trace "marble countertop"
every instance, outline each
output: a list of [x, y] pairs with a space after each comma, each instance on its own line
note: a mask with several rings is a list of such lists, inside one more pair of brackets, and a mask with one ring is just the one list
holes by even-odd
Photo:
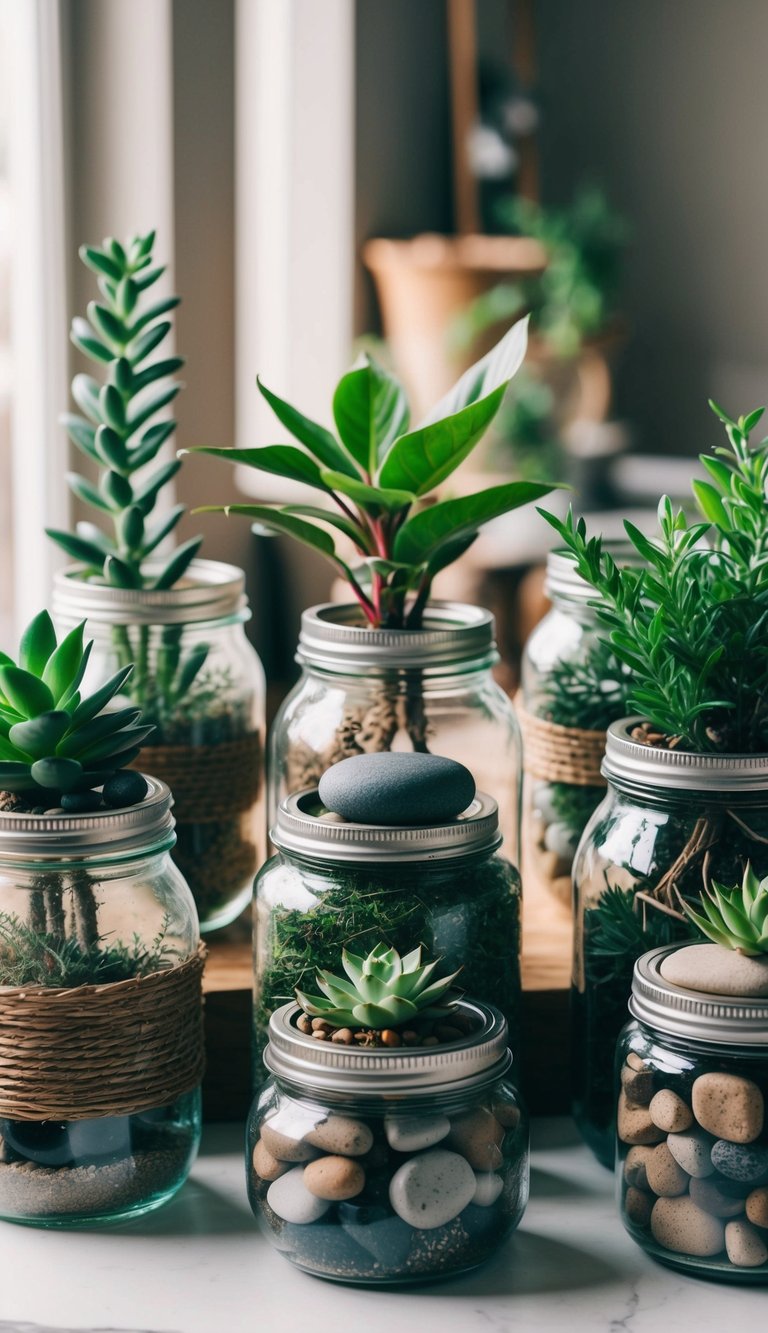
[[316, 1280], [295, 1270], [258, 1235], [246, 1201], [238, 1126], [213, 1126], [206, 1132], [202, 1153], [186, 1186], [167, 1207], [133, 1223], [99, 1232], [54, 1232], [0, 1224], [0, 1333], [284, 1333], [365, 1329], [365, 1333], [606, 1333], [718, 1333], [735, 1324], [743, 1333], [765, 1328], [768, 1305], [765, 1289], [728, 1287], [688, 1278], [651, 1262], [627, 1237], [614, 1211], [612, 1177], [591, 1159], [566, 1119], [534, 1122], [531, 1200], [520, 1229], [488, 1266], [450, 1282], [401, 1291], [355, 1289]]

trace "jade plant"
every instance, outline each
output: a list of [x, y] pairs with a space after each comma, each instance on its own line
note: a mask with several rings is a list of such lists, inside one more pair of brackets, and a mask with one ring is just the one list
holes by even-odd
[[768, 876], [760, 881], [748, 862], [740, 885], [728, 888], [713, 881], [701, 895], [702, 912], [697, 912], [687, 903], [684, 908], [687, 917], [709, 940], [719, 946], [752, 957], [768, 955]]
[[[167, 590], [178, 585], [200, 548], [200, 536], [186, 541], [164, 557], [157, 556], [162, 543], [175, 531], [186, 510], [180, 503], [156, 515], [157, 501], [182, 464], [173, 457], [153, 466], [177, 427], [173, 417], [157, 417], [177, 396], [182, 385], [172, 377], [185, 364], [179, 355], [151, 356], [171, 334], [170, 312], [180, 303], [177, 295], [147, 301], [146, 295], [166, 270], [153, 261], [154, 231], [123, 242], [108, 237], [100, 246], [81, 246], [80, 259], [97, 277], [101, 299], [88, 302], [87, 318], [75, 317], [70, 336], [75, 346], [104, 372], [103, 379], [77, 373], [72, 382], [72, 395], [80, 411], [63, 417], [70, 440], [98, 473], [97, 483], [74, 471], [66, 479], [79, 502], [96, 511], [98, 523], [79, 521], [73, 533], [49, 528], [48, 535], [79, 565], [78, 577], [117, 588]], [[183, 626], [164, 626], [158, 652], [151, 651], [151, 626], [114, 625], [112, 632], [117, 659], [122, 665], [135, 664], [129, 694], [158, 725], [158, 736], [186, 697], [207, 659], [206, 645], [182, 652]]]
[[[17, 662], [0, 653], [0, 809], [28, 816], [69, 813], [81, 816], [118, 806], [137, 804], [147, 794], [147, 783], [141, 774], [120, 772], [135, 757], [152, 728], [141, 724], [141, 714], [135, 707], [113, 708], [113, 701], [129, 677], [131, 666], [121, 669], [97, 691], [84, 695], [81, 686], [92, 643], [84, 643], [84, 624], [78, 625], [59, 642], [49, 615], [42, 610], [22, 634]], [[98, 906], [88, 869], [73, 859], [71, 868], [42, 869], [35, 875], [26, 920], [9, 911], [0, 912], [0, 982], [5, 985], [75, 985], [119, 980], [159, 966], [166, 953], [160, 936], [149, 949], [137, 943], [125, 945], [104, 940], [99, 934]]]
[[418, 947], [401, 958], [397, 950], [380, 943], [364, 958], [343, 949], [342, 964], [347, 977], [340, 977], [327, 971], [319, 971], [315, 980], [323, 995], [309, 995], [296, 989], [297, 1000], [306, 1015], [324, 1020], [329, 1026], [339, 1029], [361, 1027], [377, 1030], [401, 1027], [418, 1019], [440, 1018], [450, 1014], [453, 1007], [448, 994], [459, 972], [437, 979], [432, 978], [439, 962], [422, 964], [422, 949]]
[[510, 482], [467, 495], [438, 498], [437, 491], [477, 445], [498, 412], [508, 386], [524, 359], [527, 341], [527, 320], [514, 325], [491, 352], [467, 371], [418, 426], [411, 429], [406, 395], [397, 378], [367, 355], [340, 380], [332, 397], [336, 434], [308, 418], [257, 380], [259, 389], [281, 424], [299, 442], [241, 449], [207, 446], [194, 450], [303, 483], [317, 491], [321, 504], [205, 506], [205, 511], [244, 515], [252, 520], [256, 532], [288, 535], [328, 559], [347, 583], [369, 627], [420, 629], [436, 575], [469, 548], [483, 524], [549, 492], [553, 486], [533, 481]]

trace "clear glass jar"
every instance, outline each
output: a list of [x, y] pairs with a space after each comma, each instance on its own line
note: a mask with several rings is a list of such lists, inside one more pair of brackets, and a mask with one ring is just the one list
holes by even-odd
[[156, 730], [137, 762], [168, 783], [174, 794], [178, 838], [174, 858], [192, 890], [204, 933], [234, 921], [250, 900], [253, 876], [264, 855], [266, 839], [263, 772], [265, 685], [261, 662], [243, 630], [250, 616], [241, 570], [219, 562], [195, 560], [179, 586], [167, 591], [121, 589], [82, 580], [71, 568], [56, 576], [53, 604], [55, 620], [65, 630], [85, 618], [94, 643], [85, 683], [92, 690], [131, 661], [135, 669], [117, 703], [134, 702]]
[[705, 884], [704, 876], [728, 884], [740, 882], [747, 859], [761, 877], [768, 874], [768, 755], [733, 756], [664, 750], [635, 741], [630, 734], [641, 719], [633, 718], [610, 725], [603, 768], [609, 791], [586, 827], [574, 861], [575, 917], [572, 996], [573, 1110], [582, 1135], [605, 1166], [613, 1163], [613, 1063], [615, 1043], [624, 1022], [635, 960], [645, 951], [690, 935], [690, 927], [680, 913], [679, 895], [695, 901]]
[[[506, 1048], [506, 1024], [497, 1010], [466, 999], [460, 1005], [477, 1024], [475, 1033], [459, 1042], [406, 1055], [395, 1049], [353, 1049], [314, 1041], [296, 1030], [297, 1005], [285, 1005], [272, 1016], [265, 1060], [271, 1075], [254, 1103], [247, 1126], [246, 1171], [250, 1204], [264, 1234], [292, 1263], [310, 1273], [343, 1282], [376, 1285], [410, 1283], [450, 1276], [474, 1268], [496, 1252], [521, 1219], [529, 1191], [529, 1142], [527, 1116], [509, 1076], [511, 1057]], [[319, 1198], [314, 1189], [335, 1198]]]
[[[542, 886], [570, 908], [572, 863], [578, 842], [591, 814], [605, 793], [605, 782], [600, 773], [604, 733], [611, 722], [626, 715], [627, 677], [604, 638], [591, 602], [596, 596], [594, 589], [579, 577], [567, 552], [550, 552], [547, 562], [546, 591], [551, 600], [551, 609], [534, 629], [524, 648], [521, 666], [522, 719], [524, 734], [523, 869], [526, 882]], [[579, 745], [573, 752], [560, 728], [593, 733], [579, 738]], [[605, 544], [616, 560], [630, 558], [630, 544]]]
[[357, 825], [327, 814], [315, 790], [282, 801], [271, 836], [279, 852], [260, 870], [255, 887], [254, 967], [255, 971], [255, 1033], [257, 1050], [264, 1045], [270, 1014], [293, 996], [295, 987], [313, 988], [315, 971], [336, 966], [343, 947], [353, 940], [358, 951], [366, 954], [381, 941], [405, 954], [417, 941], [450, 972], [461, 967], [461, 988], [484, 995], [502, 1011], [508, 1023], [514, 1050], [519, 1040], [521, 899], [520, 877], [514, 866], [498, 853], [499, 839], [497, 802], [480, 793], [466, 812], [452, 823], [436, 827]]
[[271, 827], [281, 799], [317, 784], [324, 770], [340, 760], [365, 751], [427, 750], [463, 763], [474, 775], [479, 788], [493, 794], [500, 807], [500, 821], [507, 855], [518, 864], [521, 746], [512, 703], [493, 677], [492, 668], [499, 661], [494, 638], [494, 620], [490, 612], [466, 604], [433, 602], [427, 610], [423, 630], [372, 630], [361, 625], [357, 606], [321, 605], [303, 612], [297, 659], [303, 670], [299, 681], [280, 706], [270, 733], [268, 810]]
[[738, 999], [683, 990], [665, 980], [660, 970], [673, 945], [647, 953], [636, 964], [630, 1008], [635, 1017], [621, 1033], [617, 1053], [617, 1196], [622, 1219], [631, 1237], [657, 1260], [694, 1275], [741, 1283], [768, 1283], [768, 1123], [764, 1117], [768, 1091], [768, 999]]
[[145, 1213], [167, 1201], [184, 1184], [198, 1148], [201, 1128], [200, 1085], [203, 1063], [201, 977], [197, 915], [190, 891], [169, 855], [174, 841], [170, 791], [150, 777], [148, 797], [136, 807], [87, 815], [0, 814], [0, 1217], [40, 1226], [97, 1225]]

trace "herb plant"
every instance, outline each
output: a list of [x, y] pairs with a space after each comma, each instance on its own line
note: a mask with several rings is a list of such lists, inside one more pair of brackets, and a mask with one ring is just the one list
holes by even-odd
[[[80, 566], [78, 575], [119, 589], [172, 589], [186, 573], [202, 542], [199, 536], [186, 541], [165, 558], [158, 558], [158, 549], [178, 525], [186, 509], [180, 504], [153, 518], [160, 494], [181, 466], [177, 459], [166, 460], [146, 474], [177, 427], [174, 419], [157, 415], [175, 399], [182, 386], [173, 377], [185, 362], [177, 355], [149, 359], [171, 333], [170, 312], [180, 303], [177, 296], [145, 302], [145, 294], [159, 280], [166, 269], [153, 263], [154, 231], [122, 243], [110, 237], [100, 246], [82, 246], [81, 261], [97, 275], [101, 299], [88, 303], [87, 318], [74, 318], [70, 336], [77, 349], [106, 372], [103, 382], [86, 373], [74, 376], [71, 393], [81, 412], [63, 417], [71, 441], [98, 471], [98, 484], [77, 473], [68, 473], [67, 482], [78, 500], [98, 513], [99, 523], [78, 522], [74, 533], [51, 529], [47, 533]], [[130, 687], [131, 696], [158, 727], [158, 740], [180, 701], [188, 694], [205, 661], [208, 649], [203, 644], [186, 654], [182, 652], [183, 626], [164, 626], [158, 652], [151, 651], [151, 625], [115, 625], [112, 636], [120, 665], [136, 664]]]
[[628, 521], [625, 529], [643, 564], [619, 568], [598, 537], [588, 538], [584, 521], [569, 513], [565, 521], [540, 510], [574, 556], [579, 574], [596, 589], [595, 611], [616, 657], [631, 673], [629, 708], [642, 713], [668, 742], [696, 752], [752, 753], [768, 751], [768, 636], [765, 631], [768, 614], [768, 439], [752, 447], [749, 436], [762, 415], [762, 408], [734, 422], [715, 404], [711, 406], [726, 428], [728, 443], [700, 458], [709, 478], [691, 483], [705, 521], [689, 523], [682, 509], [676, 512], [667, 496], [659, 502], [659, 537], [650, 540]]
[[[243, 449], [208, 447], [195, 450], [307, 484], [317, 490], [326, 506], [237, 504], [205, 507], [209, 511], [243, 514], [253, 520], [256, 532], [281, 533], [294, 538], [329, 560], [347, 582], [366, 623], [372, 627], [417, 629], [421, 626], [435, 575], [469, 548], [484, 523], [552, 490], [551, 485], [531, 481], [507, 483], [467, 496], [437, 500], [434, 493], [472, 451], [490, 425], [526, 352], [526, 321], [515, 324], [488, 355], [468, 370], [418, 427], [411, 429], [405, 392], [395, 376], [367, 356], [338, 382], [332, 402], [337, 435], [310, 420], [258, 381], [260, 391], [279, 420], [303, 447], [285, 444]], [[339, 533], [355, 554], [348, 556], [336, 538]]]

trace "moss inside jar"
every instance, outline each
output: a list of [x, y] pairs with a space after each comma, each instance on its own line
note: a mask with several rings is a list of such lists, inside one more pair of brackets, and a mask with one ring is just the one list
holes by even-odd
[[498, 812], [493, 799], [476, 791], [471, 775], [460, 765], [433, 755], [396, 753], [353, 757], [331, 768], [318, 788], [282, 801], [272, 836], [279, 853], [261, 870], [256, 883], [255, 979], [256, 1048], [263, 1048], [271, 1013], [292, 997], [295, 985], [303, 989], [318, 970], [333, 968], [345, 943], [359, 952], [372, 949], [380, 940], [404, 953], [416, 941], [453, 971], [462, 967], [462, 982], [471, 992], [486, 994], [508, 1019], [514, 1047], [519, 1033], [521, 885], [518, 871], [499, 854]]

